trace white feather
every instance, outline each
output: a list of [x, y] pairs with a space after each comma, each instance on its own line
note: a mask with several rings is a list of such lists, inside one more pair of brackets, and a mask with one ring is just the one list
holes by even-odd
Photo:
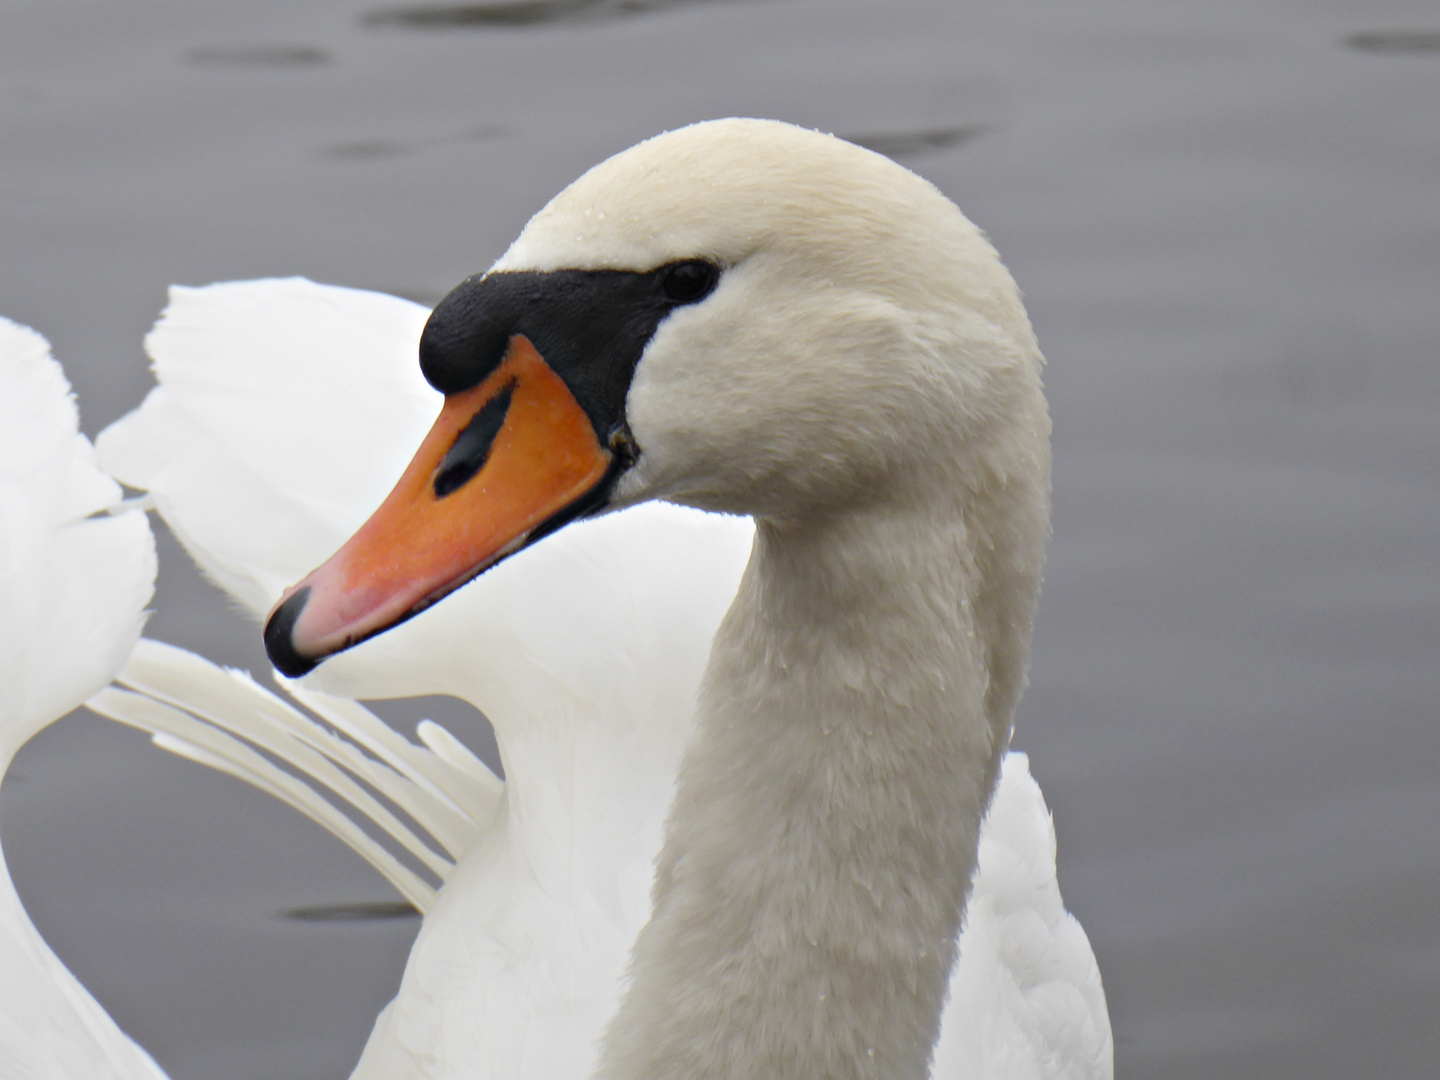
[[1003, 1077], [1007, 1080], [1092, 1080], [1113, 1075], [1113, 1041], [1099, 969], [1082, 926], [1064, 907], [1056, 876], [1056, 848], [1053, 821], [1025, 754], [1011, 751], [1004, 759], [1001, 776], [981, 833], [977, 871], [932, 1072], [935, 1078]]
[[[155, 578], [154, 548], [147, 523], [141, 513], [91, 517], [120, 504], [120, 488], [96, 468], [92, 447], [80, 433], [70, 388], [43, 338], [29, 329], [0, 318], [0, 613], [0, 775], [26, 739], [80, 704], [115, 674], [136, 642]], [[0, 1076], [8, 1080], [164, 1080], [158, 1065], [123, 1033], [43, 941], [26, 914], [0, 857]]]
[[[599, 1032], [614, 1006], [627, 949], [649, 912], [647, 893], [663, 815], [711, 636], [732, 596], [750, 545], [750, 523], [652, 504], [567, 529], [508, 561], [409, 623], [326, 664], [304, 684], [358, 697], [450, 692], [468, 698], [494, 721], [507, 773], [504, 803], [486, 835], [450, 874], [415, 946], [400, 994], [380, 1017], [358, 1075], [537, 1077], [588, 1074]], [[363, 454], [397, 475], [437, 406], [425, 388], [396, 396], [394, 365], [412, 374], [419, 318], [400, 302], [294, 280], [240, 283], [177, 291], [149, 344], [162, 383], [141, 410], [100, 437], [105, 463], [130, 484], [147, 488], [200, 562], [258, 615], [295, 579], [337, 547], [380, 498], [348, 451], [363, 428]], [[1047, 814], [1029, 773], [1012, 759], [1006, 766], [982, 839], [979, 871], [934, 1076], [1007, 1076], [1030, 1054], [1041, 1077], [1109, 1076], [1109, 1032], [1097, 971], [1084, 935], [1060, 906]], [[228, 407], [197, 424], [189, 396], [241, 381]], [[343, 334], [356, 309], [374, 304], [364, 325], [383, 325], [369, 349]], [[1050, 932], [1022, 950], [1027, 897]], [[399, 422], [369, 424], [397, 396]], [[421, 737], [443, 757], [446, 738], [427, 728]], [[1051, 1000], [1070, 1001], [1074, 1012], [1046, 1013]], [[289, 337], [306, 345], [294, 351], [274, 344]], [[1035, 981], [1036, 970], [1058, 973], [1049, 983]], [[343, 373], [347, 394], [330, 393]], [[1022, 875], [1001, 855], [1014, 851]], [[284, 398], [286, 421], [270, 407]]]

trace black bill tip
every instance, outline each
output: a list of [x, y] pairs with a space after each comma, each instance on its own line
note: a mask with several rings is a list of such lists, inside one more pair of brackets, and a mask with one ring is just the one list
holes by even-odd
[[318, 665], [318, 661], [300, 654], [295, 648], [293, 642], [293, 629], [310, 596], [310, 586], [305, 586], [297, 591], [276, 608], [266, 623], [263, 636], [267, 655], [276, 669], [289, 678], [297, 678], [310, 672]]

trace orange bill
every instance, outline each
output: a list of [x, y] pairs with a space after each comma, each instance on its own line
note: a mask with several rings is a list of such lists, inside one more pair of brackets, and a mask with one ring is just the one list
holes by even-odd
[[476, 387], [448, 396], [435, 423], [397, 485], [376, 512], [331, 559], [286, 592], [266, 623], [266, 645], [277, 666], [287, 674], [300, 675], [325, 658], [416, 614], [526, 543], [534, 531], [603, 483], [614, 457], [599, 441], [590, 420], [567, 386], [523, 335], [515, 335], [499, 367]]

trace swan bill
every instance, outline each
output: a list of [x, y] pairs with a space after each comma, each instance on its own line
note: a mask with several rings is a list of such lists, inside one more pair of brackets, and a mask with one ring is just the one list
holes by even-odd
[[265, 642], [270, 659], [282, 673], [293, 678], [312, 670], [320, 661], [412, 617], [508, 555], [603, 502], [618, 458], [600, 442], [587, 412], [526, 336], [513, 335], [500, 364], [475, 386], [448, 395], [437, 420], [392, 492], [359, 531], [328, 561], [286, 592], [266, 621]]

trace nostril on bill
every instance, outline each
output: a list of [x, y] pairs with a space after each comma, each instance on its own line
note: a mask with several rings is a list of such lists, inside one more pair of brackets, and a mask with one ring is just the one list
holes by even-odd
[[480, 409], [462, 431], [437, 468], [433, 484], [436, 499], [441, 499], [459, 489], [479, 472], [488, 458], [490, 450], [504, 423], [514, 390], [514, 382], [506, 386]]
[[296, 650], [293, 640], [294, 627], [309, 599], [311, 590], [309, 586], [305, 586], [286, 599], [272, 614], [266, 624], [263, 637], [267, 655], [274, 666], [287, 677], [296, 678], [306, 674], [317, 666], [318, 661], [304, 656]]

